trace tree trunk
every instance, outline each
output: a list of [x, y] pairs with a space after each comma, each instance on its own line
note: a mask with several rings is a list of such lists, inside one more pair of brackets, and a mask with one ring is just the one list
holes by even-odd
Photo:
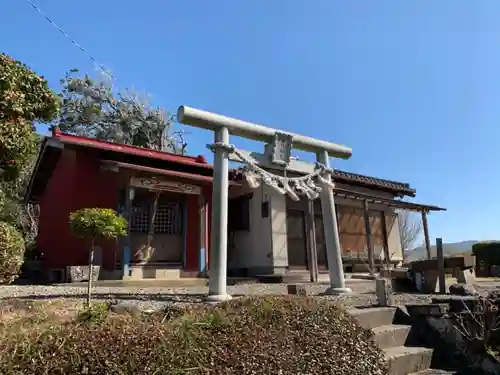
[[153, 239], [154, 233], [154, 224], [157, 212], [158, 203], [160, 195], [160, 194], [161, 193], [157, 192], [155, 194], [155, 198], [152, 204], [150, 218], [148, 228], [148, 235], [147, 244], [148, 248], [150, 247]]
[[94, 255], [95, 239], [92, 239], [91, 246], [89, 253], [89, 257], [88, 261], [89, 265], [88, 278], [87, 299], [87, 306], [90, 310], [92, 301], [91, 300], [92, 277], [93, 263], [94, 259]]

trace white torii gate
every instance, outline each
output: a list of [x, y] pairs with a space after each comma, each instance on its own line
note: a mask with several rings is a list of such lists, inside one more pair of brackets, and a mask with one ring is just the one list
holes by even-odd
[[[306, 151], [315, 153], [318, 163], [329, 169], [329, 157], [347, 159], [351, 157], [353, 151], [348, 147], [300, 135], [280, 131], [267, 127], [185, 106], [179, 106], [177, 113], [178, 122], [196, 127], [214, 131], [214, 176], [212, 198], [212, 212], [211, 227], [209, 293], [207, 300], [212, 301], [223, 301], [232, 298], [227, 293], [227, 237], [228, 215], [229, 161], [229, 155], [233, 150], [229, 142], [229, 134], [249, 139], [270, 143], [279, 135], [286, 137], [290, 141], [289, 149], [284, 151], [289, 157], [291, 147]], [[352, 292], [345, 285], [340, 245], [333, 192], [330, 188], [324, 188], [320, 193], [330, 281], [329, 293], [334, 294], [347, 293]], [[329, 173], [325, 178], [331, 182], [331, 177]]]

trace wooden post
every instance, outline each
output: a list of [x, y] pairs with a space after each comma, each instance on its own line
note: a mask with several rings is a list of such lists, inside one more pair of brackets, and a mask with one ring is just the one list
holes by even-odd
[[154, 239], [154, 233], [155, 227], [154, 229], [155, 220], [157, 212], [157, 208], [160, 195], [160, 192], [156, 191], [152, 191], [154, 198], [152, 202], [150, 202], [149, 208], [148, 225], [147, 246], [145, 249], [147, 254], [141, 254], [142, 258], [141, 261], [150, 261], [154, 251], [151, 247]]
[[153, 192], [154, 196], [154, 198], [152, 202], [150, 202], [149, 212], [148, 223], [148, 247], [150, 244], [151, 246], [150, 241], [154, 235], [154, 224], [157, 211], [157, 209], [160, 193], [158, 192]]
[[318, 282], [318, 269], [317, 250], [315, 225], [314, 214], [314, 200], [307, 200], [307, 206], [305, 218], [306, 234], [307, 242], [308, 258], [308, 262], [310, 274], [310, 281], [314, 283]]
[[199, 197], [199, 214], [200, 236], [200, 242], [199, 271], [201, 276], [205, 276], [207, 269], [206, 264], [207, 260], [206, 253], [206, 235], [207, 237], [206, 229], [207, 225], [206, 220], [206, 213], [207, 209], [206, 208], [207, 204], [205, 198], [202, 193]]
[[126, 278], [130, 276], [131, 254], [131, 233], [132, 205], [135, 193], [134, 187], [128, 185], [126, 189], [125, 204], [124, 216], [128, 223], [128, 229], [126, 238], [124, 240], [124, 244], [122, 260], [123, 269], [123, 277]]
[[385, 211], [380, 212], [383, 242], [384, 256], [387, 269], [390, 269], [391, 261], [391, 257], [389, 248], [388, 231], [387, 224], [387, 220]]
[[363, 200], [364, 222], [365, 226], [366, 240], [368, 252], [368, 259], [369, 271], [372, 276], [375, 274], [375, 266], [374, 251], [373, 247], [371, 227], [369, 218], [368, 203], [366, 199]]
[[427, 213], [426, 211], [422, 211], [422, 219], [424, 234], [425, 245], [428, 259], [432, 259], [431, 250], [430, 238], [429, 235], [427, 217]]
[[438, 266], [439, 288], [439, 293], [442, 294], [446, 294], [445, 275], [445, 269], [444, 254], [443, 249], [442, 238], [437, 238], [436, 241], [437, 264]]

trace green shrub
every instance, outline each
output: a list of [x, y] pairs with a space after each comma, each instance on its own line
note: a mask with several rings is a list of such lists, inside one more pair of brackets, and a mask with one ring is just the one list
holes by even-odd
[[32, 71], [24, 64], [0, 52], [0, 178], [7, 180], [15, 180], [20, 172], [36, 149], [36, 137], [33, 124], [34, 121], [49, 122], [55, 118], [59, 111], [59, 100], [56, 94], [51, 91], [46, 80]]
[[0, 222], [0, 283], [9, 283], [15, 280], [19, 274], [22, 265], [24, 260], [25, 244], [22, 234], [13, 226], [5, 222]]
[[240, 298], [217, 306], [193, 308], [181, 316], [173, 319], [165, 319], [156, 314], [140, 317], [108, 314], [100, 325], [89, 325], [78, 322], [40, 330], [26, 331], [14, 332], [0, 341], [0, 373], [5, 375], [24, 374], [105, 374], [109, 375], [144, 374], [189, 374], [193, 375], [256, 374], [291, 374], [381, 375], [387, 373], [384, 355], [374, 342], [371, 331], [363, 329], [349, 314], [324, 300], [294, 297]]
[[89, 325], [100, 324], [104, 322], [107, 316], [109, 311], [109, 307], [110, 307], [108, 303], [98, 303], [100, 304], [95, 304], [90, 307], [87, 306], [84, 310], [80, 311], [78, 315], [78, 320]]

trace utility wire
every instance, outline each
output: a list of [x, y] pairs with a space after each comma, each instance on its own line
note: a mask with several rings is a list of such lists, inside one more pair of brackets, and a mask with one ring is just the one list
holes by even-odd
[[[116, 77], [107, 69], [100, 63], [91, 55], [78, 43], [65, 31], [60, 27], [46, 14], [30, 0], [26, 0], [32, 8], [36, 11], [43, 17], [66, 38], [86, 55], [90, 61], [91, 61], [103, 72], [107, 75], [113, 80], [116, 81]], [[186, 134], [183, 131], [182, 134]], [[164, 128], [167, 129], [167, 127]]]
[[47, 15], [30, 0], [26, 0], [31, 6], [34, 9], [42, 16], [55, 28], [66, 38], [79, 49], [100, 69], [112, 79], [116, 80], [112, 73], [108, 70], [91, 55], [78, 43], [65, 31], [60, 27]]

